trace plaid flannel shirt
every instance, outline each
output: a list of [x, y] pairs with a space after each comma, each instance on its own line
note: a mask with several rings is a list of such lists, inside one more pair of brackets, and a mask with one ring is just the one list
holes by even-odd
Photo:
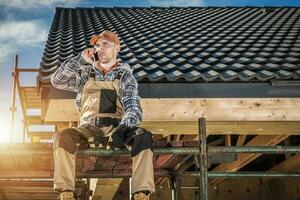
[[[77, 92], [76, 103], [77, 109], [79, 109], [81, 103], [80, 101], [82, 93], [83, 87], [87, 81], [89, 76], [90, 71], [92, 68], [95, 72], [95, 76], [96, 80], [113, 81], [119, 73], [124, 73], [120, 81], [120, 91], [119, 91], [121, 102], [123, 106], [125, 112], [123, 117], [120, 123], [130, 127], [138, 126], [141, 122], [143, 113], [141, 107], [141, 99], [138, 93], [138, 84], [134, 76], [130, 67], [127, 63], [123, 63], [117, 67], [113, 69], [106, 74], [103, 74], [98, 68], [91, 65], [86, 62], [81, 55], [75, 57], [68, 60], [64, 61], [61, 65], [57, 70], [51, 77], [51, 82], [54, 87], [65, 90]], [[93, 123], [89, 119], [82, 119], [80, 124], [86, 124]]]

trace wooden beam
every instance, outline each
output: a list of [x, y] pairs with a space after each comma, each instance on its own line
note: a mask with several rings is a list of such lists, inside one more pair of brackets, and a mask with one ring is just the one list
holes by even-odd
[[231, 135], [225, 135], [225, 145], [227, 146], [231, 146]]
[[[278, 171], [285, 172], [290, 171], [296, 169], [300, 166], [300, 154], [296, 154], [296, 155], [290, 157], [280, 163], [268, 170], [269, 171]], [[266, 183], [273, 179], [263, 179], [262, 182], [265, 183]]]
[[53, 187], [53, 181], [51, 180], [46, 181], [44, 180], [35, 181], [25, 180], [0, 180], [0, 188], [7, 187], [15, 187], [19, 186], [34, 187]]
[[236, 145], [236, 146], [240, 146], [244, 145], [247, 135], [239, 135]]
[[[142, 98], [142, 105], [144, 113], [143, 118], [144, 121], [196, 121], [200, 117], [205, 117], [209, 121], [278, 121], [300, 121], [300, 98], [192, 98]], [[50, 100], [42, 100], [45, 105], [44, 110], [43, 117], [47, 121], [77, 121], [79, 117], [79, 114], [75, 107], [75, 99], [52, 99]]]
[[[236, 162], [230, 163], [224, 163], [219, 165], [212, 170], [214, 171], [225, 171], [232, 172], [237, 171], [251, 162], [263, 154], [239, 154], [238, 159]], [[288, 137], [289, 136], [283, 135], [278, 135], [276, 136], [257, 136], [247, 143], [246, 146], [272, 146], [276, 145]], [[216, 185], [224, 180], [224, 178], [217, 178], [210, 181], [209, 182], [210, 185]]]
[[289, 171], [296, 168], [300, 166], [300, 154], [295, 154], [297, 155], [292, 156], [275, 166], [268, 171]]
[[7, 200], [7, 199], [3, 193], [3, 191], [4, 190], [0, 189], [0, 200]]
[[[232, 134], [247, 135], [300, 135], [300, 121], [207, 121], [207, 135], [228, 135]], [[143, 121], [140, 126], [150, 131], [154, 134], [160, 134], [165, 136], [178, 134], [185, 135], [198, 135], [198, 123], [195, 121]]]
[[59, 126], [67, 124], [67, 122], [44, 122], [41, 118], [41, 116], [35, 115], [26, 115], [25, 117], [27, 121], [28, 126], [33, 125], [61, 125]]
[[52, 139], [53, 136], [55, 132], [28, 132], [28, 137], [30, 137], [32, 141], [34, 141], [38, 139], [36, 138], [43, 139]]
[[0, 171], [0, 178], [3, 179], [19, 179], [23, 178], [32, 179], [44, 179], [53, 178], [53, 171], [45, 171], [47, 170], [41, 171], [19, 171], [13, 170], [15, 171]]
[[18, 72], [39, 72], [39, 68], [18, 68]]
[[112, 200], [115, 195], [116, 191], [117, 192], [120, 185], [123, 180], [123, 178], [112, 178], [114, 179], [106, 178], [100, 178], [102, 179], [98, 179], [98, 181], [93, 193], [92, 200], [103, 199], [108, 200]]

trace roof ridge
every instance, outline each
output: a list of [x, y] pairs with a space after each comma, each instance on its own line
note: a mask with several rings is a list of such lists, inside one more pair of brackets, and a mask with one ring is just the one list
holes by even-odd
[[76, 7], [71, 7], [57, 6], [56, 9], [72, 9], [70, 10], [79, 9], [168, 9], [170, 8], [175, 9], [179, 8], [177, 9], [187, 8], [185, 9], [192, 8], [262, 8], [260, 9], [267, 8], [300, 8], [300, 6], [256, 6], [247, 5], [243, 6], [112, 6], [104, 6], [86, 7], [82, 6]]

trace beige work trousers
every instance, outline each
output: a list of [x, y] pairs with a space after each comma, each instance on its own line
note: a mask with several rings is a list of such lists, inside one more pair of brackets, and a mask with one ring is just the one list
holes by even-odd
[[[63, 191], [68, 190], [75, 191], [75, 184], [76, 172], [75, 157], [77, 149], [75, 151], [75, 144], [69, 144], [72, 143], [76, 143], [80, 140], [79, 137], [72, 137], [73, 140], [67, 145], [68, 141], [66, 137], [61, 137], [62, 134], [60, 132], [60, 136], [54, 136], [54, 151], [53, 155], [54, 159], [54, 189], [58, 191]], [[153, 153], [150, 148], [142, 151], [132, 158], [132, 175], [131, 188], [132, 194], [139, 191], [146, 190], [150, 191], [151, 193], [155, 192], [154, 176], [153, 161]], [[63, 143], [64, 145], [59, 145], [59, 143]], [[66, 145], [68, 148], [68, 152], [66, 149]], [[78, 133], [74, 133], [75, 135]]]

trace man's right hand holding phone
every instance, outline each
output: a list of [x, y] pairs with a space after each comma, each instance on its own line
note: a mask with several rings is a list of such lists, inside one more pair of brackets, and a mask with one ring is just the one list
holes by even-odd
[[88, 48], [84, 50], [83, 50], [81, 54], [81, 55], [87, 63], [88, 63], [92, 65], [97, 65], [97, 61], [99, 61], [95, 58], [96, 50], [93, 48]]

